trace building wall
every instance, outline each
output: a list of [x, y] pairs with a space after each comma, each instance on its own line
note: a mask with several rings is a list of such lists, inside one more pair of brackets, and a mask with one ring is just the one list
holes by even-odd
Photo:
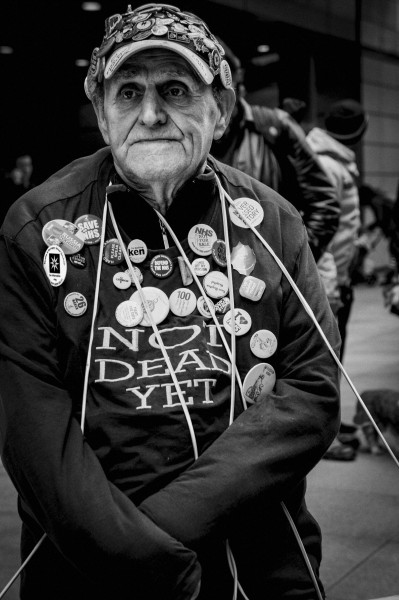
[[368, 131], [364, 139], [363, 158], [364, 178], [367, 183], [382, 190], [391, 198], [395, 198], [399, 177], [399, 3], [395, 0], [363, 0], [362, 7], [361, 39], [362, 47], [362, 99], [370, 119]]

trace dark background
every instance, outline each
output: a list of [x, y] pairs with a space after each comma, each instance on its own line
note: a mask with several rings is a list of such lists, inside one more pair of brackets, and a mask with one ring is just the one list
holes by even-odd
[[[33, 156], [36, 183], [74, 158], [90, 153], [101, 143], [96, 130], [93, 112], [82, 88], [87, 69], [75, 65], [75, 59], [89, 59], [93, 48], [100, 45], [104, 32], [104, 19], [117, 12], [125, 12], [127, 4], [118, 1], [102, 0], [100, 12], [87, 12], [82, 10], [80, 1], [15, 0], [0, 9], [1, 18], [0, 45], [12, 46], [14, 54], [0, 55], [1, 88], [0, 97], [1, 131], [0, 165], [4, 169], [12, 168], [16, 155], [27, 152]], [[246, 87], [250, 101], [277, 106], [286, 95], [304, 99], [312, 110], [312, 119], [323, 109], [323, 99], [332, 99], [344, 96], [357, 98], [359, 91], [359, 56], [355, 43], [305, 30], [281, 22], [261, 20], [253, 14], [205, 0], [184, 0], [176, 4], [183, 10], [190, 10], [203, 18], [214, 33], [219, 35], [241, 59], [246, 69]], [[259, 44], [269, 44], [270, 52], [262, 55], [256, 50]], [[140, 3], [132, 3], [133, 9]]]

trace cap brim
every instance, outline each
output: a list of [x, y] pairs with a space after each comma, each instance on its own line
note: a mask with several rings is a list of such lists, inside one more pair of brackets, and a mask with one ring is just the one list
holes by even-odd
[[161, 48], [175, 52], [187, 60], [204, 83], [211, 84], [214, 78], [214, 76], [208, 65], [202, 59], [189, 49], [173, 41], [157, 39], [144, 40], [133, 42], [115, 50], [107, 62], [104, 73], [104, 79], [110, 79], [113, 75], [128, 58], [144, 50], [155, 48]]

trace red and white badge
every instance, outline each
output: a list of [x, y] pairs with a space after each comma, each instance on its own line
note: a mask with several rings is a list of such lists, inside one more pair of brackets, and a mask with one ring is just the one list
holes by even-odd
[[215, 299], [220, 299], [227, 295], [229, 288], [229, 282], [227, 276], [223, 273], [219, 271], [210, 271], [204, 278], [203, 282], [203, 286], [208, 296]]
[[98, 216], [87, 214], [80, 217], [75, 221], [75, 225], [78, 229], [79, 235], [83, 240], [86, 245], [94, 245], [99, 243], [101, 239], [102, 221]]
[[148, 249], [144, 241], [137, 239], [133, 239], [129, 244], [127, 248], [130, 260], [134, 263], [138, 264], [143, 262], [146, 258], [148, 253]]
[[276, 374], [274, 369], [269, 363], [260, 363], [251, 368], [244, 379], [243, 386], [243, 391], [245, 399], [248, 403], [252, 404], [262, 399], [273, 390], [276, 380]]
[[42, 230], [42, 235], [43, 239], [48, 246], [56, 245], [61, 247], [63, 251], [66, 255], [74, 254], [80, 251], [84, 245], [84, 241], [80, 237], [77, 227], [72, 223], [68, 221], [60, 219], [56, 219], [46, 223]]
[[250, 347], [253, 354], [259, 358], [267, 358], [271, 356], [275, 353], [277, 346], [277, 339], [273, 332], [263, 329], [255, 332], [252, 336], [250, 342]]
[[134, 327], [140, 323], [143, 317], [143, 310], [141, 304], [138, 303], [131, 300], [126, 300], [118, 305], [116, 309], [115, 314], [116, 319], [122, 326], [129, 327]]
[[[240, 336], [244, 335], [250, 330], [252, 325], [252, 321], [251, 317], [248, 312], [242, 309], [238, 308], [234, 310], [234, 327], [235, 335]], [[225, 315], [223, 321], [224, 328], [231, 334], [233, 329], [233, 323], [232, 312], [230, 309]]]
[[86, 312], [88, 305], [87, 301], [84, 295], [78, 292], [71, 292], [65, 297], [64, 302], [64, 307], [66, 312], [73, 317], [77, 317], [82, 316]]
[[[263, 209], [259, 202], [251, 198], [244, 197], [234, 200], [234, 207], [230, 205], [229, 207], [229, 211], [232, 222], [236, 225], [242, 228], [250, 228], [250, 224], [255, 227], [263, 221], [264, 215]], [[246, 220], [245, 222], [242, 216], [243, 216]]]
[[188, 242], [191, 249], [197, 254], [201, 256], [206, 256], [211, 255], [212, 251], [212, 247], [214, 243], [217, 239], [217, 236], [213, 228], [208, 225], [204, 224], [197, 224], [191, 228], [188, 234]]
[[57, 287], [61, 285], [65, 280], [67, 272], [67, 266], [65, 254], [61, 248], [57, 245], [53, 245], [48, 247], [44, 255], [43, 264], [46, 274], [52, 286]]
[[177, 316], [187, 316], [193, 313], [197, 305], [197, 299], [193, 291], [187, 288], [180, 288], [173, 291], [169, 298], [170, 308], [171, 312]]
[[[165, 320], [169, 312], [170, 308], [168, 296], [161, 290], [155, 287], [144, 287], [142, 290], [155, 324], [158, 324]], [[141, 305], [143, 312], [143, 317], [139, 325], [150, 327], [151, 323], [147, 315], [144, 305], [141, 301], [139, 292], [137, 289], [129, 299]]]

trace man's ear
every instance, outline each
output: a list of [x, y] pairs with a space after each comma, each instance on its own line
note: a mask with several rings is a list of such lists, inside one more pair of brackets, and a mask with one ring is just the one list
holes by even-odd
[[220, 100], [218, 101], [218, 105], [220, 112], [219, 118], [216, 124], [214, 132], [213, 139], [216, 140], [220, 139], [224, 133], [227, 127], [232, 113], [234, 108], [236, 99], [234, 90], [230, 88], [231, 89], [223, 89], [220, 93]]
[[98, 99], [98, 101], [92, 103], [97, 118], [98, 126], [105, 142], [108, 146], [110, 144], [108, 131], [108, 127], [106, 119], [104, 113], [104, 104], [102, 99]]

